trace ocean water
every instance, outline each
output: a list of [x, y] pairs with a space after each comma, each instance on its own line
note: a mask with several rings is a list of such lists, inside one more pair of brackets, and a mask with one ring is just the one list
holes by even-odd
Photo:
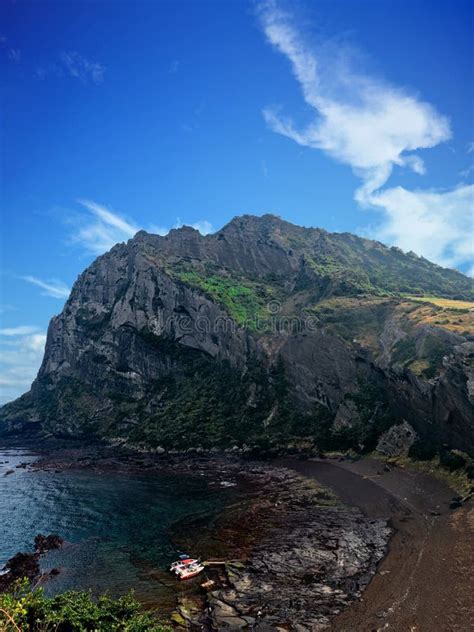
[[[50, 552], [42, 560], [43, 571], [60, 568], [60, 574], [44, 583], [45, 592], [50, 595], [70, 589], [90, 589], [96, 594], [106, 591], [116, 597], [133, 588], [138, 598], [146, 604], [172, 607], [178, 587], [176, 581], [166, 570], [170, 562], [176, 558], [177, 551], [172, 540], [173, 524], [200, 517], [199, 523], [204, 525], [220, 512], [231, 497], [233, 490], [210, 487], [206, 479], [179, 475], [111, 473], [101, 474], [85, 471], [46, 472], [15, 468], [18, 464], [35, 460], [35, 455], [23, 450], [0, 450], [0, 569], [17, 551], [32, 551], [35, 534], [59, 534], [68, 543], [61, 550]], [[201, 556], [201, 551], [188, 551], [191, 555]], [[12, 468], [14, 473], [4, 476]]]

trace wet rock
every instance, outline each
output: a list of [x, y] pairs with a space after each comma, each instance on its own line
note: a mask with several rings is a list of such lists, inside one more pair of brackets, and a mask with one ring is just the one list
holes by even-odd
[[39, 554], [43, 554], [48, 551], [61, 548], [64, 544], [64, 540], [60, 536], [52, 534], [47, 536], [39, 534], [35, 537], [34, 544], [35, 549]]
[[[307, 630], [313, 632], [327, 628], [330, 618], [359, 596], [369, 581], [384, 554], [391, 531], [383, 520], [368, 520], [358, 510], [332, 506], [330, 497], [298, 475], [285, 469], [251, 463], [239, 471], [240, 476], [253, 479], [265, 493], [257, 496], [251, 511], [254, 520], [273, 523], [269, 533], [255, 544], [247, 558], [238, 564], [234, 562], [224, 565], [224, 581], [221, 568], [219, 576], [213, 577], [217, 588], [207, 595], [213, 630], [248, 629], [249, 618], [254, 619], [253, 630], [277, 630], [291, 621], [291, 630]], [[229, 476], [231, 466], [225, 465], [221, 475]], [[242, 520], [249, 519], [249, 515], [242, 515]]]
[[6, 589], [15, 581], [22, 578], [27, 578], [31, 580], [35, 579], [40, 573], [39, 564], [39, 555], [36, 553], [26, 553], [20, 552], [13, 556], [6, 564], [2, 570], [3, 574], [0, 577], [0, 592]]
[[[60, 548], [64, 541], [58, 535], [53, 535], [45, 536], [39, 533], [35, 539], [35, 550], [33, 553], [25, 552], [20, 552], [13, 556], [5, 565], [0, 576], [0, 592], [7, 590], [16, 580], [26, 578], [31, 582], [36, 581], [41, 575], [39, 562], [42, 555], [50, 550]], [[60, 569], [52, 569], [45, 577], [58, 575]]]
[[[205, 477], [219, 485], [223, 481], [234, 481], [246, 492], [239, 510], [233, 509], [229, 526], [233, 532], [241, 528], [252, 534], [251, 546], [229, 551], [229, 561], [206, 569], [206, 575], [215, 583], [208, 592], [204, 588], [200, 596], [203, 606], [196, 613], [189, 607], [176, 609], [176, 613], [188, 622], [190, 629], [205, 630], [282, 629], [291, 621], [293, 631], [297, 629], [315, 632], [326, 628], [331, 618], [359, 596], [373, 575], [377, 565], [384, 553], [391, 532], [384, 520], [370, 520], [357, 510], [336, 506], [334, 498], [323, 488], [290, 470], [240, 458], [228, 453], [222, 457], [201, 453], [194, 456], [172, 455], [150, 457], [155, 467], [161, 471]], [[137, 456], [124, 450], [120, 459], [104, 452], [91, 459], [92, 467], [104, 472], [108, 466], [125, 471], [138, 471]], [[178, 546], [186, 551], [190, 541], [182, 539]], [[61, 454], [61, 467], [68, 467], [67, 455]], [[34, 467], [45, 467], [39, 461]]]

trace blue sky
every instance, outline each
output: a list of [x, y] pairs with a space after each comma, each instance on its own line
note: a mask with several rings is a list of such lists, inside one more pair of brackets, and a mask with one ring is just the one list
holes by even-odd
[[59, 312], [77, 275], [99, 254], [141, 228], [163, 233], [181, 223], [194, 225], [204, 232], [216, 230], [237, 214], [272, 212], [298, 224], [356, 233], [413, 250], [441, 264], [468, 272], [472, 269], [472, 164], [474, 160], [472, 2], [428, 0], [335, 0], [296, 2], [33, 2], [4, 0], [0, 9], [0, 60], [2, 72], [1, 131], [2, 152], [1, 203], [2, 214], [0, 326], [0, 404], [27, 390], [41, 360], [47, 324], [52, 315]]

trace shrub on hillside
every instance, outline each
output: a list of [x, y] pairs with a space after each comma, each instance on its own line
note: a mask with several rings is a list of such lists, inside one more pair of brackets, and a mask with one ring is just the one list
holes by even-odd
[[0, 631], [5, 632], [171, 632], [171, 628], [160, 623], [154, 615], [144, 611], [131, 593], [116, 600], [104, 595], [95, 600], [89, 592], [67, 592], [51, 598], [46, 598], [41, 588], [32, 591], [27, 581], [18, 582], [7, 592], [0, 595]]

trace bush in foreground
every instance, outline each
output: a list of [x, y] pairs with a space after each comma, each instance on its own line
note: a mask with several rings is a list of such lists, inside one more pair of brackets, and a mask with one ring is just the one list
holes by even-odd
[[31, 591], [27, 581], [22, 581], [15, 584], [11, 590], [0, 595], [0, 632], [153, 632], [171, 632], [171, 628], [159, 622], [153, 614], [145, 612], [131, 594], [114, 600], [105, 594], [96, 600], [87, 592], [67, 592], [51, 598], [45, 597], [42, 588]]

